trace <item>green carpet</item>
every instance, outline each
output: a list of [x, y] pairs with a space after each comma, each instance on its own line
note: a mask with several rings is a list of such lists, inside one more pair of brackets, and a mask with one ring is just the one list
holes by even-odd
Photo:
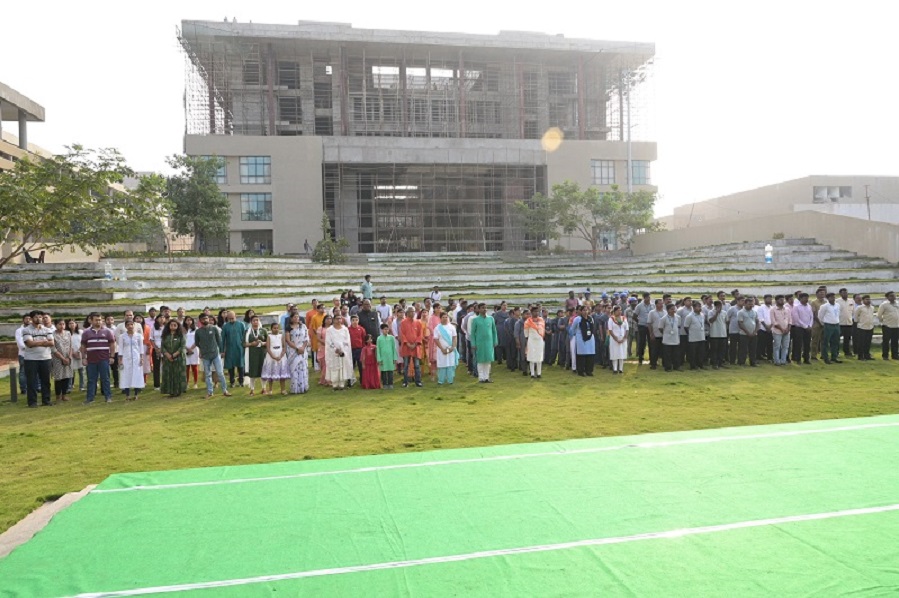
[[[200, 596], [650, 596], [827, 596], [851, 594], [886, 595], [899, 593], [899, 430], [899, 415], [870, 418], [328, 460], [114, 475], [81, 501], [58, 514], [43, 532], [0, 562], [0, 596], [133, 595], [159, 593], [163, 587]], [[708, 526], [728, 527], [644, 538], [626, 537]], [[612, 538], [618, 539], [601, 545], [554, 546], [558, 544]], [[828, 513], [819, 520], [759, 521]], [[879, 512], [838, 513], [859, 508]], [[364, 571], [344, 568], [373, 565]], [[753, 527], [729, 527], [744, 522]]]

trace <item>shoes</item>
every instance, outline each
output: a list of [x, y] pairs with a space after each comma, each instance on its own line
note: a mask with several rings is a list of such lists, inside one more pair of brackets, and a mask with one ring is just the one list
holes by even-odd
[[490, 379], [485, 380], [484, 382], [489, 384], [494, 382]]
[[805, 360], [804, 359], [803, 364], [807, 365], [811, 365], [811, 364], [809, 360]]
[[227, 392], [226, 392], [222, 394], [224, 395], [222, 396], [227, 397], [231, 397], [232, 395], [231, 393]]
[[38, 406], [38, 404], [34, 403], [36, 404], [28, 404], [27, 407], [30, 408], [37, 408]]
[[537, 379], [541, 379], [542, 377], [542, 375], [537, 375], [536, 377]]
[[105, 400], [106, 403], [110, 403], [112, 402], [112, 398], [110, 397], [106, 397]]
[[408, 383], [407, 382], [403, 382], [402, 385], [403, 388], [407, 388], [408, 387]]
[[423, 385], [421, 382], [416, 382], [415, 385], [420, 388], [424, 386]]
[[831, 361], [836, 364], [842, 364], [843, 362], [842, 360], [834, 359]]

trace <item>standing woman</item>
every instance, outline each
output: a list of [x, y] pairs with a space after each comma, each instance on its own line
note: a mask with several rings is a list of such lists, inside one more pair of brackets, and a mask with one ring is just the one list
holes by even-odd
[[153, 327], [151, 331], [153, 366], [153, 374], [154, 390], [160, 390], [161, 386], [160, 378], [161, 376], [161, 369], [163, 358], [162, 339], [166, 328], [164, 315], [160, 314], [155, 318]]
[[609, 349], [609, 357], [611, 361], [613, 374], [623, 374], [623, 363], [627, 356], [627, 350], [629, 327], [628, 319], [622, 313], [620, 305], [616, 305], [612, 310], [608, 325]]
[[286, 395], [285, 380], [290, 377], [286, 348], [280, 329], [280, 324], [276, 322], [271, 325], [271, 333], [267, 336], [265, 348], [266, 353], [262, 368], [263, 394], [272, 395], [273, 381], [278, 380], [280, 384], [281, 395]]
[[198, 378], [199, 350], [196, 346], [195, 335], [196, 327], [194, 319], [190, 316], [183, 317], [183, 325], [185, 337], [186, 353], [186, 382], [189, 388], [190, 374], [193, 373], [194, 381], [194, 389], [198, 389]]
[[316, 358], [317, 362], [320, 366], [320, 372], [319, 385], [326, 386], [330, 386], [330, 382], [327, 376], [326, 343], [327, 332], [333, 321], [332, 315], [325, 315], [321, 325], [316, 333], [318, 340], [318, 350]]
[[334, 323], [328, 331], [325, 338], [326, 350], [325, 356], [329, 381], [335, 390], [343, 390], [346, 383], [351, 388], [354, 382], [354, 371], [352, 361], [351, 343], [348, 328], [343, 325], [343, 316], [334, 317]]
[[433, 314], [428, 317], [428, 333], [427, 356], [429, 365], [431, 382], [436, 381], [438, 368], [437, 361], [437, 356], [438, 350], [434, 331], [441, 323], [442, 306], [438, 303], [433, 304]]
[[294, 394], [304, 394], [309, 390], [308, 369], [308, 354], [310, 347], [310, 340], [307, 328], [297, 312], [290, 316], [287, 330], [285, 334], [285, 342], [288, 348], [289, 358], [287, 363], [290, 376], [290, 392]]
[[[261, 378], [263, 366], [266, 356], [266, 350], [267, 332], [261, 325], [259, 317], [253, 314], [250, 320], [250, 326], [246, 333], [244, 338], [245, 360], [247, 367], [246, 377], [248, 378], [250, 390], [249, 396], [255, 395], [255, 384], [254, 379]], [[263, 381], [262, 388], [262, 393], [265, 394], [265, 384]]]
[[230, 385], [233, 389], [235, 382], [235, 368], [238, 375], [238, 385], [243, 386], [245, 370], [245, 364], [244, 359], [245, 355], [243, 343], [247, 328], [243, 321], [238, 321], [234, 311], [227, 311], [227, 320], [222, 328], [222, 337], [224, 348], [224, 369], [229, 373]]
[[438, 384], [453, 384], [456, 368], [459, 362], [459, 353], [457, 349], [458, 336], [455, 326], [450, 324], [449, 314], [442, 312], [440, 318], [440, 323], [434, 330], [436, 356], [437, 380]]
[[141, 390], [145, 386], [143, 366], [145, 357], [145, 350], [143, 334], [133, 321], [126, 323], [125, 332], [119, 337], [118, 354], [118, 366], [120, 370], [120, 388], [125, 391], [126, 400], [136, 400]]
[[433, 381], [436, 376], [436, 372], [431, 369], [430, 362], [428, 356], [428, 348], [430, 344], [431, 336], [431, 332], [428, 325], [429, 315], [429, 308], [422, 308], [418, 313], [418, 322], [421, 327], [422, 333], [422, 341], [418, 348], [418, 357], [422, 365], [422, 370], [427, 364], [429, 375]]
[[80, 348], [82, 335], [77, 321], [72, 319], [66, 320], [66, 326], [71, 334], [73, 351], [72, 360], [72, 364], [73, 376], [69, 385], [70, 392], [74, 390], [75, 375], [77, 374], [79, 391], [85, 391], [84, 378], [84, 367], [81, 358]]
[[586, 306], [580, 306], [579, 310], [580, 314], [574, 320], [571, 326], [570, 333], [574, 335], [576, 352], [577, 357], [576, 364], [576, 371], [579, 376], [593, 376], [594, 357], [596, 349], [595, 338], [595, 326], [593, 318], [590, 315], [590, 309]]
[[250, 309], [249, 309], [245, 311], [244, 322], [247, 328], [249, 328], [252, 322], [252, 318], [256, 315], [254, 310]]
[[186, 343], [182, 328], [176, 319], [172, 319], [165, 325], [161, 343], [162, 356], [161, 389], [163, 393], [175, 398], [186, 392], [187, 388], [185, 374], [185, 349]]
[[135, 314], [133, 321], [135, 324], [135, 330], [138, 331], [143, 339], [143, 364], [142, 369], [144, 376], [144, 381], [146, 386], [147, 375], [152, 372], [152, 360], [150, 355], [151, 351], [152, 343], [150, 339], [150, 330], [151, 326], [147, 325], [143, 317], [139, 314]]
[[52, 351], [51, 373], [53, 377], [57, 402], [68, 401], [70, 379], [74, 377], [72, 368], [73, 350], [72, 335], [66, 328], [66, 323], [64, 319], [56, 319], [55, 324], [55, 330], [53, 336], [54, 345]]

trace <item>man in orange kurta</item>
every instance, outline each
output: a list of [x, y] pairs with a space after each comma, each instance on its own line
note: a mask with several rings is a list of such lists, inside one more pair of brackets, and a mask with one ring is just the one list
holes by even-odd
[[420, 353], [423, 341], [423, 328], [420, 321], [416, 320], [414, 309], [410, 307], [406, 312], [406, 316], [400, 324], [400, 354], [403, 359], [403, 374], [404, 376], [403, 387], [407, 387], [409, 380], [409, 371], [410, 361], [414, 366], [414, 380], [417, 387], [422, 387], [421, 376], [421, 366]]

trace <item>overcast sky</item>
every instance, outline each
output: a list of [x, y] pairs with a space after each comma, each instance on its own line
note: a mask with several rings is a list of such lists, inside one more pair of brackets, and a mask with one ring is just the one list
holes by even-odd
[[[182, 151], [184, 60], [174, 35], [181, 18], [291, 24], [300, 19], [349, 22], [357, 27], [453, 31], [494, 34], [503, 29], [536, 31], [597, 39], [655, 42], [656, 60], [652, 120], [659, 156], [651, 174], [661, 193], [656, 215], [669, 214], [674, 206], [812, 174], [899, 175], [896, 142], [899, 137], [899, 79], [896, 74], [899, 39], [895, 32], [899, 6], [891, 2], [759, 1], [751, 3], [671, 1], [497, 2], [461, 0], [453, 2], [236, 2], [227, 0], [178, 2], [155, 2], [12, 3], [3, 9], [3, 57], [0, 61], [0, 80], [46, 107], [47, 122], [30, 126], [29, 140], [54, 152], [71, 143], [119, 148], [136, 170], [165, 170], [164, 157]], [[4, 126], [15, 134], [15, 122]]]

